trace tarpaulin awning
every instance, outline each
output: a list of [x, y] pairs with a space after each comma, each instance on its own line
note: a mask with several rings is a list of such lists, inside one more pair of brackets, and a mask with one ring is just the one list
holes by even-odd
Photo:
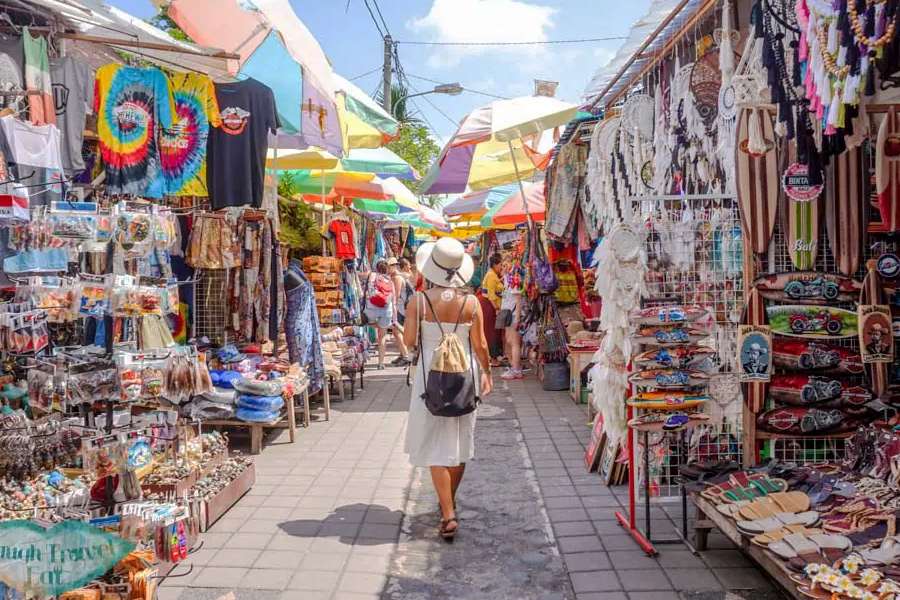
[[612, 59], [605, 65], [598, 69], [582, 94], [584, 100], [592, 105], [604, 103], [622, 91], [639, 72], [649, 60], [654, 60], [662, 48], [709, 0], [651, 0], [647, 13], [631, 27], [627, 37]]

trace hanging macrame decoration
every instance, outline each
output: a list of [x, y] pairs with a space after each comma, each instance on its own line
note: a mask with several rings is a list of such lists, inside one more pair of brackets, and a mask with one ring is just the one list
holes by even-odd
[[722, 74], [719, 67], [719, 49], [712, 49], [694, 63], [691, 73], [690, 88], [692, 93], [694, 105], [707, 131], [711, 132], [715, 125], [718, 114], [719, 94], [722, 84]]

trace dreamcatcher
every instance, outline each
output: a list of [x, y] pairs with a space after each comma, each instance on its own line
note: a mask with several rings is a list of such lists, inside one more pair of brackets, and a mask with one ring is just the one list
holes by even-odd
[[731, 29], [731, 2], [726, 0], [723, 6], [722, 27], [714, 31], [713, 36], [719, 48], [719, 68], [721, 76], [721, 83], [717, 100], [717, 120], [715, 128], [718, 136], [716, 154], [724, 176], [726, 193], [734, 195], [736, 191], [734, 174], [735, 170], [735, 161], [734, 146], [736, 134], [737, 96], [733, 81], [735, 71], [734, 50], [740, 43], [740, 32]]
[[[649, 175], [650, 182], [644, 181], [651, 189], [653, 193], [663, 194], [668, 187], [669, 175], [668, 165], [671, 159], [671, 148], [668, 143], [669, 128], [662, 85], [657, 85], [654, 96], [655, 112], [655, 120], [653, 144], [654, 151], [652, 161], [646, 164], [642, 175]], [[645, 173], [648, 169], [650, 173]]]
[[621, 111], [623, 126], [623, 133], [627, 132], [632, 138], [631, 156], [633, 163], [630, 173], [633, 187], [640, 185], [648, 185], [647, 171], [652, 168], [650, 161], [653, 151], [651, 143], [654, 136], [654, 99], [646, 94], [637, 93], [629, 97], [624, 104]]
[[621, 218], [617, 212], [613, 190], [613, 179], [612, 164], [615, 142], [618, 135], [620, 117], [614, 117], [597, 124], [592, 135], [587, 170], [587, 183], [590, 189], [589, 211], [597, 224], [601, 225], [604, 231], [608, 230]]
[[627, 429], [622, 398], [626, 396], [629, 387], [627, 367], [631, 354], [629, 311], [639, 305], [640, 298], [647, 293], [644, 281], [646, 259], [642, 250], [642, 242], [637, 232], [626, 224], [619, 224], [610, 230], [595, 253], [596, 281], [595, 288], [603, 302], [600, 328], [607, 332], [600, 348], [594, 358], [596, 363], [589, 373], [595, 406], [604, 419], [605, 430], [610, 437], [622, 436]]
[[707, 131], [711, 132], [715, 124], [718, 114], [719, 94], [722, 84], [722, 75], [719, 65], [720, 61], [719, 57], [720, 53], [718, 49], [713, 49], [706, 53], [695, 62], [691, 71], [690, 87], [695, 108]]

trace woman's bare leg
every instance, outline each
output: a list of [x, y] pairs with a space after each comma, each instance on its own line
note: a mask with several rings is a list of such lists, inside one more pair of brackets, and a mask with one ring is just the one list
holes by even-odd
[[508, 357], [511, 369], [516, 370], [521, 370], [521, 337], [514, 326], [506, 327], [506, 337], [508, 341]]
[[377, 332], [378, 354], [378, 366], [381, 367], [384, 365], [385, 354], [386, 350], [386, 337], [387, 333], [386, 329], [380, 327], [376, 327]]
[[466, 463], [462, 463], [458, 466], [449, 468], [451, 480], [451, 491], [453, 502], [454, 508], [456, 504], [456, 498], [457, 492], [465, 471]]
[[[451, 468], [438, 466], [432, 466], [430, 469], [432, 480], [440, 503], [442, 514], [442, 519], [445, 521], [455, 518], [455, 513], [452, 492], [452, 483]], [[456, 524], [452, 524], [447, 527], [448, 532], [456, 529]]]
[[397, 328], [394, 328], [393, 332], [393, 336], [396, 344], [398, 348], [399, 353], [401, 357], [407, 357], [407, 348], [403, 341], [402, 336]]

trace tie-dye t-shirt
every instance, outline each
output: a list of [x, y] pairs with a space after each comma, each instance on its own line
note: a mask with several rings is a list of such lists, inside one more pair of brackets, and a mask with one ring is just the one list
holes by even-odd
[[169, 76], [170, 85], [175, 105], [174, 125], [160, 132], [160, 148], [161, 164], [166, 187], [166, 194], [182, 196], [208, 196], [206, 169], [207, 142], [210, 126], [218, 127], [221, 121], [213, 83], [209, 77], [195, 73], [174, 73]]
[[101, 155], [106, 169], [106, 181], [109, 194], [131, 194], [146, 197], [162, 197], [165, 188], [160, 165], [157, 125], [171, 129], [174, 111], [167, 78], [163, 72], [155, 68], [141, 69], [112, 64], [98, 69], [95, 81], [94, 111], [97, 116]]

